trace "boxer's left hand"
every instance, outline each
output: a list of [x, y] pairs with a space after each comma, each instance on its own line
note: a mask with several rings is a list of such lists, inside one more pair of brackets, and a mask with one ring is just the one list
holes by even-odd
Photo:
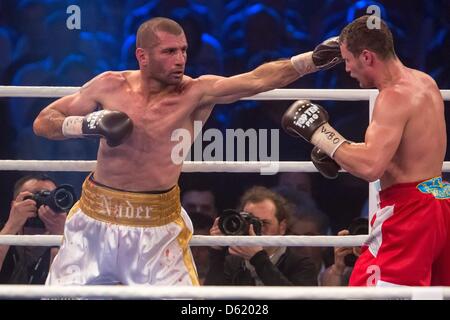
[[316, 46], [314, 50], [309, 52], [304, 53], [293, 56], [290, 60], [294, 68], [299, 74], [303, 75], [320, 70], [324, 70], [335, 66], [343, 61], [340, 50], [339, 41], [339, 37], [335, 37], [328, 39]]
[[314, 64], [318, 70], [325, 70], [335, 66], [343, 61], [340, 50], [339, 41], [339, 37], [334, 37], [326, 40], [317, 46], [316, 47], [313, 52], [312, 57]]
[[298, 100], [290, 106], [283, 116], [282, 121], [282, 128], [289, 134], [296, 137], [301, 137], [315, 145], [332, 158], [336, 150], [347, 140], [343, 137], [332, 127], [328, 123], [329, 118], [328, 114], [324, 108], [307, 100]]

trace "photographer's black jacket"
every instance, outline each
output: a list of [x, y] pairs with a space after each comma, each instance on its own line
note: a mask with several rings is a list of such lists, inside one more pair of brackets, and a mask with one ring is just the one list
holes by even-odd
[[42, 254], [34, 260], [31, 260], [29, 256], [26, 255], [24, 246], [11, 246], [8, 251], [0, 271], [0, 284], [44, 284], [49, 271], [51, 248], [45, 249]]
[[[308, 257], [299, 255], [287, 248], [286, 252], [282, 255], [275, 265], [271, 261], [265, 250], [261, 250], [250, 259], [250, 263], [253, 265], [258, 276], [265, 286], [318, 286], [317, 273], [313, 261]], [[250, 270], [246, 267], [244, 258], [232, 255], [227, 255], [227, 249], [220, 250], [210, 249], [209, 257], [210, 261], [209, 270], [206, 276], [204, 285], [243, 285], [248, 286], [257, 285], [251, 274]]]

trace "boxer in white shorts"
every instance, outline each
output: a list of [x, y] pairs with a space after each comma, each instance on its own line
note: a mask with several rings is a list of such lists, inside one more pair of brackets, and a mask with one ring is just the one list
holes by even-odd
[[[342, 61], [337, 39], [325, 41], [312, 51], [294, 56], [290, 59], [269, 62], [249, 72], [231, 77], [208, 75], [194, 79], [184, 75], [188, 46], [183, 29], [175, 21], [164, 18], [153, 18], [143, 23], [137, 32], [135, 53], [140, 70], [106, 72], [89, 81], [77, 92], [57, 100], [42, 110], [33, 125], [35, 134], [52, 139], [78, 138], [89, 136], [101, 137], [96, 166], [92, 178], [98, 185], [89, 180], [84, 185], [81, 199], [68, 220], [63, 245], [51, 269], [47, 284], [92, 283], [198, 284], [190, 259], [188, 244], [190, 232], [185, 214], [179, 205], [178, 182], [182, 167], [178, 151], [180, 142], [175, 136], [178, 129], [187, 130], [194, 141], [194, 121], [205, 123], [216, 104], [232, 103], [242, 98], [287, 85], [306, 74], [330, 67]], [[147, 191], [165, 193], [158, 195], [140, 193]]]
[[95, 183], [91, 175], [85, 180], [81, 199], [72, 209], [67, 219], [64, 236], [64, 242], [60, 253], [53, 261], [46, 285], [119, 284], [198, 285], [197, 275], [188, 244], [192, 234], [192, 223], [179, 202], [179, 189], [177, 185], [165, 193], [136, 193], [115, 190]]

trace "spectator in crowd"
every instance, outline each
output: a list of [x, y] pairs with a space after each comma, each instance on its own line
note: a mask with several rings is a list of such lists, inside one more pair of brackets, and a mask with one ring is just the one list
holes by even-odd
[[[200, 285], [204, 285], [205, 278], [209, 268], [209, 256], [208, 258], [209, 246], [192, 246], [191, 250], [194, 260], [196, 267]], [[194, 235], [209, 235], [209, 229], [212, 227], [214, 220], [210, 215], [201, 212], [197, 212], [191, 216], [191, 220], [193, 225], [194, 231]]]
[[[350, 247], [334, 247], [334, 263], [323, 271], [320, 276], [320, 286], [347, 286], [349, 281], [352, 269], [352, 266], [347, 266], [345, 262], [345, 257], [352, 254], [357, 249]], [[345, 229], [338, 232], [338, 236], [343, 236], [349, 234], [348, 230]]]
[[[24, 177], [18, 180], [14, 187], [14, 199], [11, 204], [9, 218], [1, 230], [0, 234], [5, 235], [26, 234], [31, 235], [38, 234], [63, 235], [66, 213], [56, 213], [49, 206], [43, 205], [37, 207], [37, 202], [29, 197], [34, 194], [43, 190], [50, 191], [56, 189], [56, 182], [46, 175], [40, 174], [32, 174]], [[58, 251], [60, 247], [18, 246], [0, 245], [0, 283], [17, 284], [44, 284], [49, 270], [50, 265]]]
[[[329, 217], [317, 209], [304, 207], [297, 211], [294, 218], [290, 222], [288, 230], [290, 235], [316, 236], [323, 235], [327, 235], [329, 232]], [[297, 254], [310, 257], [314, 263], [315, 273], [317, 276], [320, 285], [320, 275], [326, 268], [329, 264], [329, 260], [332, 260], [332, 251], [325, 247], [312, 247], [300, 246], [292, 248]]]
[[[205, 285], [246, 285], [283, 286], [317, 285], [317, 278], [313, 262], [310, 258], [296, 254], [294, 250], [286, 247], [238, 246], [232, 246], [228, 248], [210, 247], [210, 268], [205, 280]], [[287, 201], [276, 193], [264, 187], [252, 187], [241, 198], [239, 210], [251, 214], [262, 222], [261, 235], [285, 235], [291, 213], [291, 209]], [[219, 225], [219, 218], [216, 219], [210, 231], [210, 235], [223, 235]], [[248, 233], [251, 237], [256, 235], [253, 224], [251, 224]]]
[[[320, 282], [322, 286], [347, 286], [356, 260], [361, 254], [361, 247], [334, 247], [334, 263], [325, 270], [321, 275]], [[347, 229], [342, 230], [338, 232], [338, 236], [355, 235], [361, 235], [368, 234], [368, 219], [363, 217], [355, 218], [350, 224]]]
[[214, 194], [211, 190], [205, 189], [191, 189], [184, 192], [181, 201], [183, 207], [190, 216], [191, 218], [198, 213], [202, 213], [209, 216], [214, 219], [217, 217], [217, 210], [215, 202], [215, 198]]

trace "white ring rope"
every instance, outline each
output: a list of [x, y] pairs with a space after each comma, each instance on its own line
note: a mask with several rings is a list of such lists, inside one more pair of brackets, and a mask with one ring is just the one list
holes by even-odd
[[[295, 100], [299, 99], [322, 100], [356, 101], [360, 101], [369, 100], [371, 94], [372, 95], [378, 93], [378, 90], [356, 89], [276, 89], [245, 98], [241, 100]], [[67, 87], [45, 86], [0, 86], [0, 97], [39, 97], [43, 98], [54, 97], [60, 97], [74, 93], [80, 89], [80, 87]], [[450, 90], [441, 90], [444, 100], [450, 100]]]
[[[118, 286], [71, 286], [59, 287], [11, 285], [1, 285], [0, 290], [0, 298], [95, 298], [162, 299], [312, 299], [450, 299], [450, 287], [399, 287], [381, 288], [331, 287], [261, 287], [256, 290], [252, 287], [219, 287], [207, 286], [203, 287], [151, 286], [132, 287]], [[270, 246], [358, 246], [368, 239], [367, 234], [358, 236], [193, 236], [190, 246], [219, 245], [235, 245], [248, 246], [253, 245]], [[314, 89], [277, 89], [246, 98], [242, 100], [292, 100], [301, 99], [355, 101], [368, 100], [377, 94], [378, 90]], [[279, 172], [318, 172], [311, 162], [250, 162], [184, 162], [182, 172], [260, 172], [264, 168], [277, 164]], [[0, 170], [45, 171], [92, 171], [95, 167], [96, 161], [48, 161], [26, 160], [0, 160]], [[46, 87], [0, 86], [0, 97], [62, 97], [76, 92], [80, 87]], [[1, 235], [0, 245], [47, 246], [59, 246], [62, 242], [62, 236], [38, 235]], [[441, 90], [444, 100], [450, 100], [450, 90]], [[450, 162], [444, 162], [443, 171], [450, 171]]]
[[59, 161], [47, 160], [0, 160], [0, 171], [15, 171], [13, 170], [22, 171], [60, 171], [83, 172], [89, 172], [94, 170], [96, 165], [96, 161], [87, 161], [83, 160], [79, 161], [73, 160], [63, 160]]
[[[275, 161], [215, 161], [184, 161], [182, 169], [183, 172], [256, 172], [260, 172], [278, 166], [278, 172], [317, 172], [317, 170], [311, 162], [297, 161], [287, 161], [283, 162]], [[66, 171], [89, 172], [95, 170], [96, 161], [74, 160], [0, 160], [0, 171], [10, 171], [14, 170], [25, 171]]]
[[41, 98], [62, 97], [77, 92], [81, 87], [62, 87], [40, 86], [0, 86], [0, 97], [24, 97], [33, 98], [31, 97]]
[[[217, 172], [240, 173], [258, 173], [262, 171], [266, 171], [270, 168], [274, 168], [278, 166], [276, 172], [318, 172], [311, 161], [202, 161], [185, 161], [182, 168], [182, 172], [190, 173], [195, 172]], [[84, 172], [89, 172], [94, 170], [96, 165], [96, 160], [0, 160], [0, 171], [61, 171]], [[450, 162], [443, 162], [443, 172], [450, 172]]]
[[71, 286], [13, 285], [1, 285], [0, 290], [0, 298], [68, 298], [121, 299], [188, 299], [227, 300], [248, 299], [271, 300], [313, 299], [331, 299], [335, 300], [348, 299], [417, 299], [421, 300], [432, 299], [437, 300], [450, 299], [450, 287], [329, 287], [301, 287], [261, 286], [255, 291], [255, 287], [243, 286], [147, 286], [114, 286], [110, 285], [100, 286]]
[[[325, 247], [338, 246], [342, 247], [361, 246], [367, 239], [369, 235], [345, 236], [295, 236], [291, 235], [281, 236], [206, 236], [194, 235], [190, 242], [190, 246], [228, 246], [232, 245], [247, 246], [304, 246]], [[39, 246], [58, 246], [62, 244], [62, 236], [58, 235], [0, 235], [0, 245]]]

